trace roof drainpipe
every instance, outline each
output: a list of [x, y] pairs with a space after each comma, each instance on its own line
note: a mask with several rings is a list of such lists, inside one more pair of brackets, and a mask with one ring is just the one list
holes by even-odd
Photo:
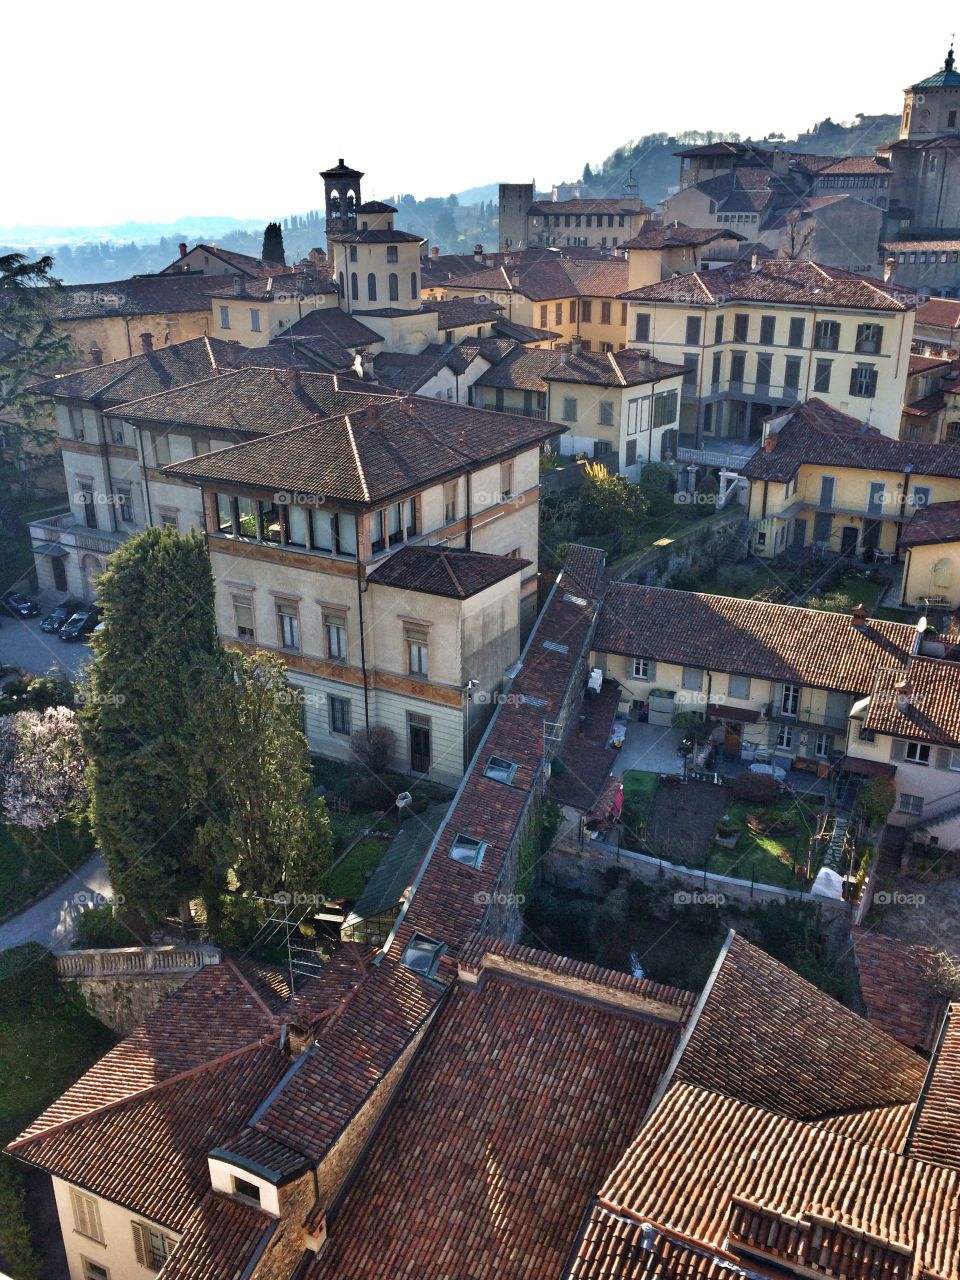
[[370, 727], [368, 678], [365, 657], [364, 622], [363, 597], [366, 587], [366, 582], [362, 575], [363, 567], [358, 553], [357, 567], [358, 612], [360, 629], [360, 654], [363, 685], [364, 713], [365, 728], [368, 734]]

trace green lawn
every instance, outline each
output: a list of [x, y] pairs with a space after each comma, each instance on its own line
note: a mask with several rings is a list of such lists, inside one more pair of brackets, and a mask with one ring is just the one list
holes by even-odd
[[40, 835], [25, 833], [16, 839], [9, 828], [0, 823], [0, 913], [14, 911], [38, 895], [55, 887], [88, 858], [93, 851], [94, 845], [88, 829], [84, 823], [66, 819]]
[[[724, 812], [729, 826], [739, 828], [740, 835], [736, 846], [730, 850], [714, 843], [707, 857], [707, 870], [716, 873], [773, 885], [798, 889], [805, 883], [797, 876], [794, 867], [806, 865], [809, 838], [816, 826], [816, 807], [790, 796], [785, 796], [770, 805], [759, 807], [756, 803], [732, 800]], [[749, 828], [747, 820], [752, 814], [764, 821], [780, 819], [796, 823], [796, 832], [781, 834], [759, 834]], [[814, 874], [819, 869], [815, 861], [812, 867]]]
[[388, 840], [372, 836], [366, 836], [361, 839], [340, 862], [333, 867], [329, 881], [329, 894], [334, 897], [354, 900], [358, 897], [381, 860], [389, 844]]
[[659, 779], [658, 772], [635, 770], [628, 770], [623, 774], [624, 798], [624, 808], [630, 808], [637, 821], [646, 822], [648, 817], [653, 798]]

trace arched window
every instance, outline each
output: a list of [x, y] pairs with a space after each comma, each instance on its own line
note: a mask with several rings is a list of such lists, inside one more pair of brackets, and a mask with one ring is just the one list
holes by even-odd
[[389, 274], [389, 301], [399, 301], [399, 279], [396, 273]]
[[353, 300], [358, 300], [359, 296], [358, 274], [355, 272], [351, 274], [351, 296]]
[[341, 202], [339, 191], [337, 189], [333, 189], [330, 194], [330, 213], [332, 217], [337, 218], [340, 216]]
[[411, 273], [411, 282], [410, 286], [411, 292], [411, 298], [416, 299], [418, 296], [418, 276], [416, 271]]
[[352, 217], [354, 215], [356, 206], [356, 197], [354, 192], [352, 189], [347, 191], [346, 202], [346, 213], [348, 217]]
[[377, 300], [377, 283], [375, 273], [372, 272], [368, 274], [367, 281], [368, 299], [372, 302]]
[[346, 296], [344, 273], [340, 271], [339, 276], [339, 289], [340, 297], [343, 298]]

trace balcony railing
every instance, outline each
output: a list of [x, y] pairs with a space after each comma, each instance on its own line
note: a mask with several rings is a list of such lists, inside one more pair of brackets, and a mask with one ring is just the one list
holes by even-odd
[[498, 407], [494, 405], [485, 405], [482, 407], [494, 409], [499, 412], [511, 415], [543, 420], [547, 418], [546, 410], [536, 409], [530, 409], [507, 406]]
[[678, 447], [676, 451], [677, 462], [692, 463], [738, 471], [759, 448], [759, 441], [755, 444], [744, 443], [736, 447], [725, 450], [721, 447], [706, 447], [702, 448]]

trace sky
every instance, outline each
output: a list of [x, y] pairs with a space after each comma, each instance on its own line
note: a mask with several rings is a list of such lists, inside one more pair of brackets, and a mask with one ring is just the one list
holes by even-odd
[[364, 199], [409, 192], [421, 198], [492, 182], [536, 179], [539, 187], [578, 176], [586, 160], [596, 165], [618, 145], [647, 133], [715, 129], [758, 137], [775, 130], [790, 136], [828, 115], [836, 121], [901, 109], [903, 88], [940, 67], [951, 37], [949, 12], [911, 23], [887, 0], [866, 8], [838, 0], [783, 4], [741, 2], [732, 10], [688, 0], [671, 19], [669, 7], [657, 6], [655, 22], [644, 5], [607, 7], [595, 21], [589, 8], [491, 0], [475, 8], [434, 0], [393, 4], [266, 3], [168, 0], [155, 6], [99, 0], [67, 5], [63, 0], [7, 0], [0, 119], [19, 124], [13, 182], [0, 184], [0, 226], [166, 221], [197, 214], [266, 218], [321, 206], [320, 170], [341, 158], [365, 172]]

